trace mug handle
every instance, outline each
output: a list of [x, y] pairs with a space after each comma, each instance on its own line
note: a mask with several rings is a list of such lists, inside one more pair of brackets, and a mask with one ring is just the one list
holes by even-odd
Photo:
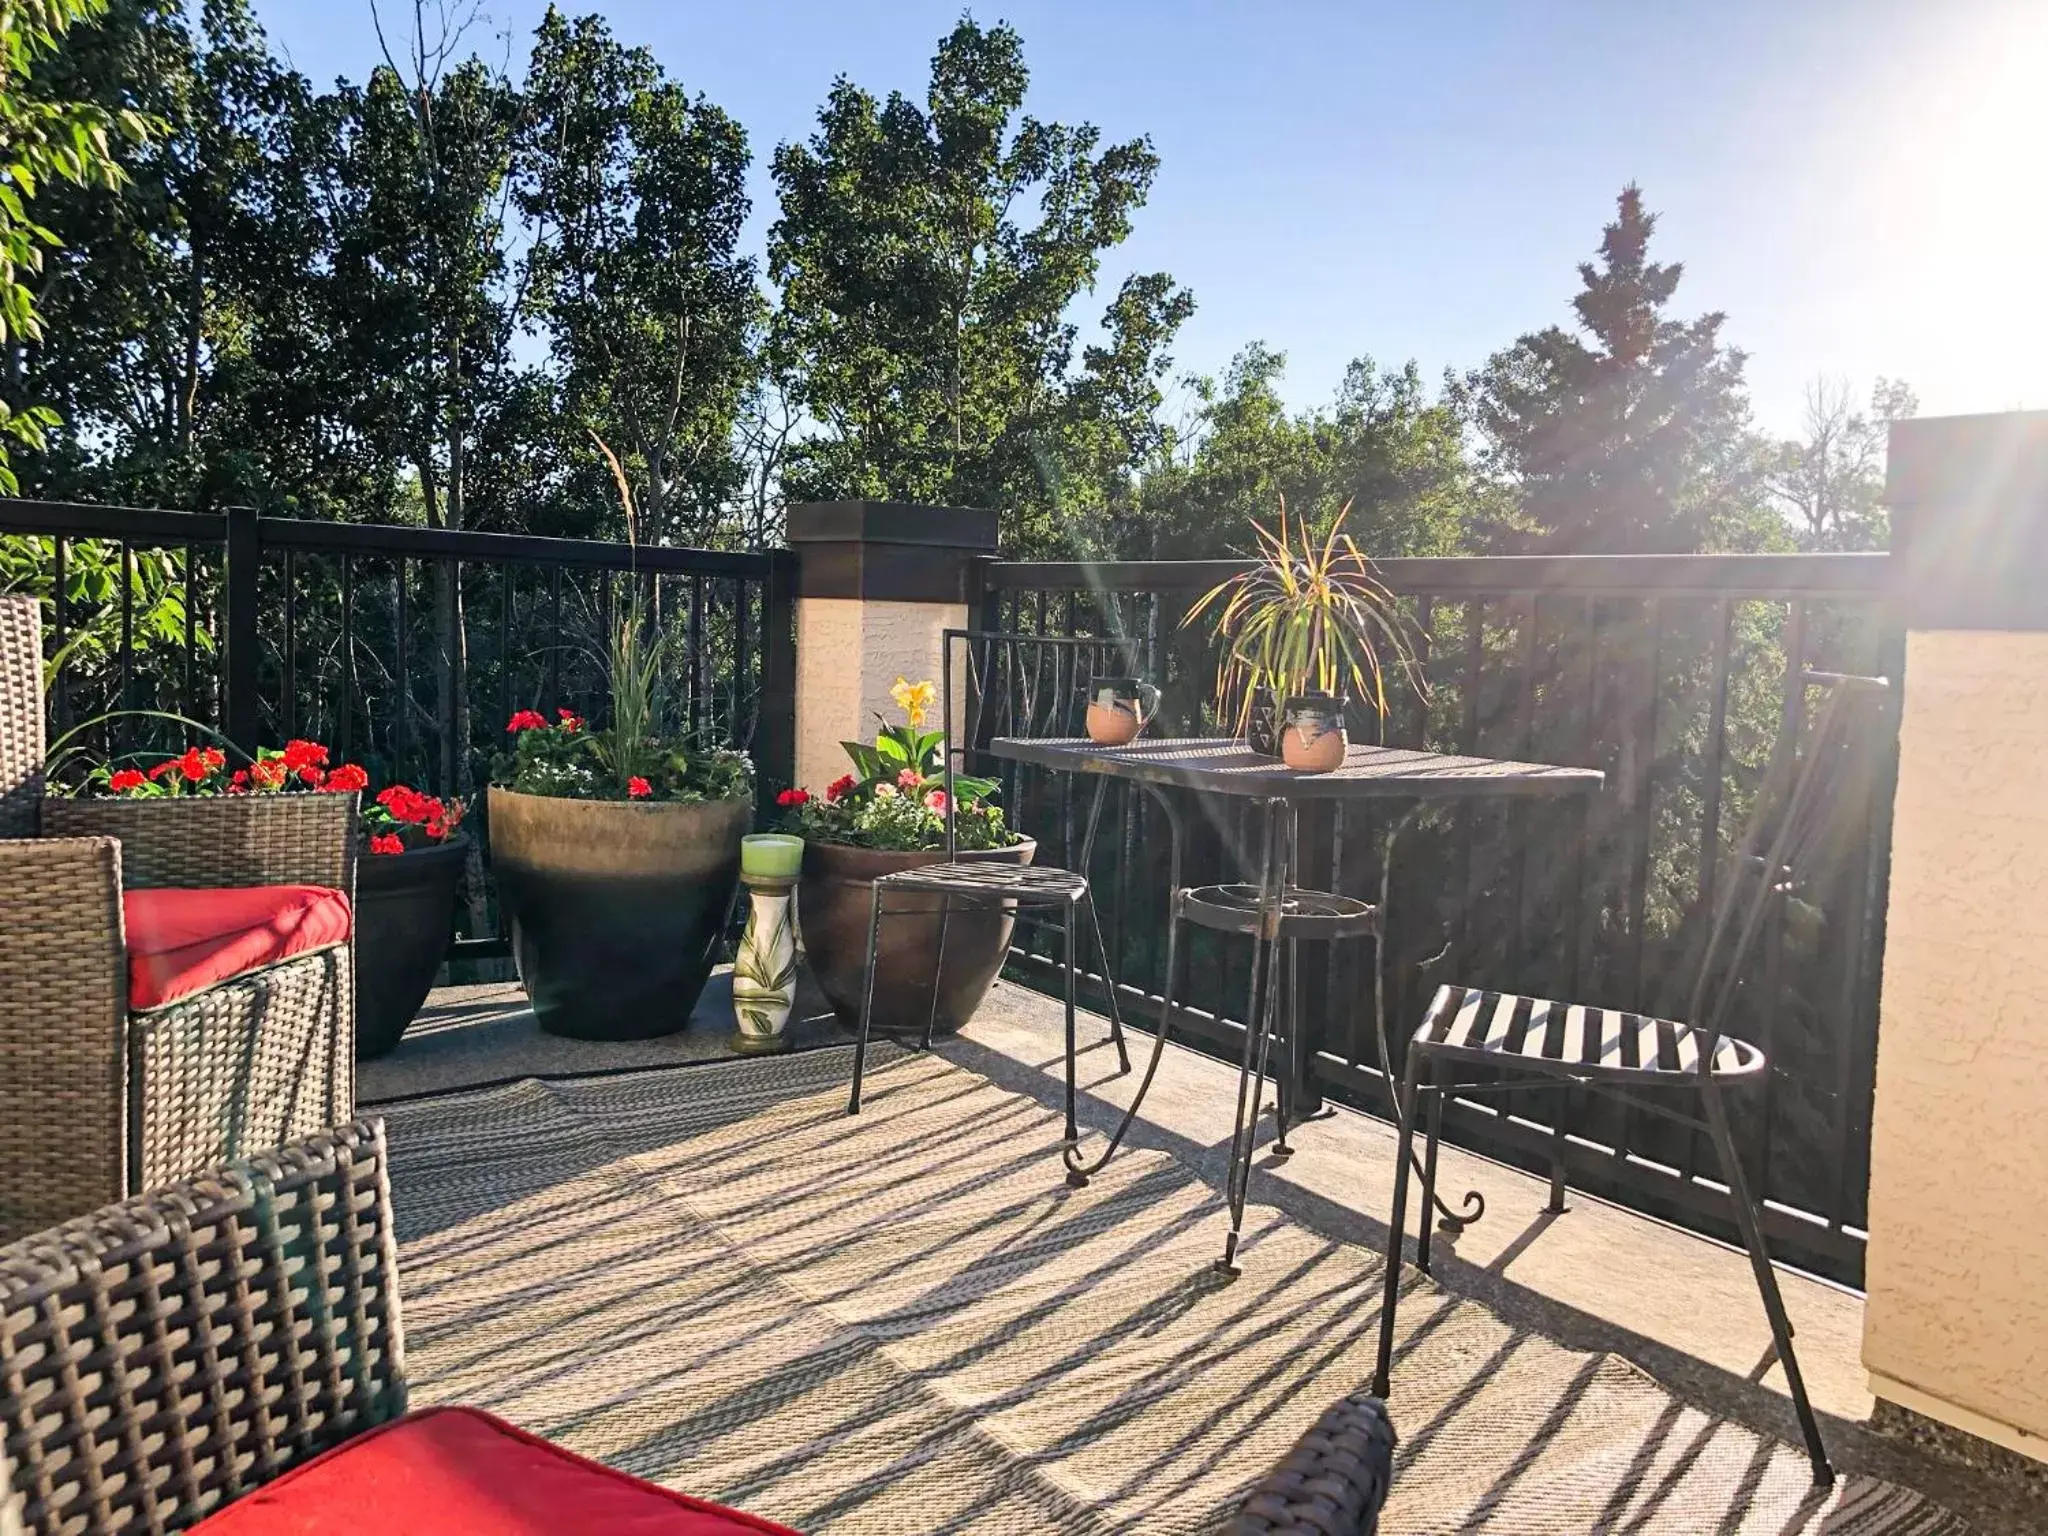
[[1155, 716], [1161, 695], [1160, 691], [1156, 686], [1140, 681], [1137, 686], [1140, 699], [1143, 709], [1143, 718], [1148, 721]]

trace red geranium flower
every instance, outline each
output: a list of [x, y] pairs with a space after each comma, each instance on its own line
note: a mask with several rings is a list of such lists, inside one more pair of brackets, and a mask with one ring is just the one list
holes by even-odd
[[225, 755], [219, 748], [201, 748], [201, 758], [208, 768], [215, 769], [223, 766], [225, 762]]
[[191, 782], [199, 782], [208, 775], [210, 768], [199, 748], [189, 748], [176, 762], [177, 768], [182, 777]]
[[279, 758], [261, 759], [250, 767], [249, 771], [252, 783], [259, 788], [277, 789], [283, 785], [286, 774], [285, 765]]
[[780, 792], [777, 797], [778, 806], [789, 808], [800, 807], [808, 803], [812, 797], [808, 791], [800, 788], [791, 788]]
[[508, 733], [517, 733], [529, 729], [546, 728], [548, 722], [539, 712], [528, 709], [516, 712], [510, 719], [506, 728]]
[[943, 814], [947, 808], [947, 797], [943, 789], [933, 789], [924, 798], [924, 805], [933, 811]]
[[644, 777], [634, 776], [629, 778], [627, 789], [629, 797], [637, 799], [650, 797], [653, 793], [651, 785]]
[[295, 738], [287, 743], [282, 756], [283, 763], [288, 770], [295, 772], [307, 783], [317, 782], [304, 771], [310, 768], [321, 769], [327, 765], [329, 758], [328, 748], [320, 744]]
[[180, 767], [180, 758], [168, 758], [155, 765], [147, 771], [147, 777], [153, 781], [162, 779]]
[[308, 764], [297, 769], [297, 776], [303, 782], [316, 788], [321, 786], [325, 775], [319, 767]]
[[567, 708], [562, 708], [558, 710], [561, 728], [569, 730], [581, 730], [585, 728], [587, 723], [584, 718]]
[[374, 834], [370, 839], [369, 846], [372, 854], [399, 854], [405, 851], [402, 838], [396, 834]]
[[827, 802], [836, 802], [852, 791], [857, 782], [855, 776], [849, 773], [829, 784], [825, 792]]
[[146, 776], [139, 770], [131, 768], [117, 771], [110, 776], [109, 789], [115, 793], [124, 793], [142, 786], [147, 782]]
[[328, 776], [323, 788], [331, 792], [343, 792], [361, 790], [367, 786], [368, 778], [366, 771], [358, 765], [344, 764], [335, 768]]
[[436, 841], [444, 840], [447, 834], [447, 829], [445, 824], [439, 817], [428, 819], [424, 829], [429, 838]]

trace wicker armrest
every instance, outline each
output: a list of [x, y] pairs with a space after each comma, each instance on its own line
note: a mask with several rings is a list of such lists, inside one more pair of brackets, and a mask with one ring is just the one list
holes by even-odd
[[1344, 1399], [1328, 1410], [1250, 1495], [1228, 1529], [1229, 1536], [1373, 1536], [1390, 1486], [1396, 1437], [1381, 1401], [1361, 1393]]
[[0, 1252], [0, 1531], [7, 1530], [7, 1505], [27, 1533], [176, 1530], [329, 1447], [405, 1411], [403, 1349], [382, 1122], [357, 1122], [38, 1234]]
[[126, 1188], [126, 1084], [128, 1029], [121, 893], [122, 848], [106, 837], [0, 839], [0, 1242], [46, 1224], [55, 1215], [81, 1211]]
[[346, 793], [147, 800], [48, 797], [42, 804], [42, 829], [47, 836], [107, 835], [122, 840], [124, 878], [130, 887], [212, 887], [291, 884], [320, 885], [353, 893], [357, 840], [358, 795]]

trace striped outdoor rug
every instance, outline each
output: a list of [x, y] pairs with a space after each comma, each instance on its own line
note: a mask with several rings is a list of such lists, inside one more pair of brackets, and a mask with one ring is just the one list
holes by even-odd
[[[535, 1081], [388, 1106], [411, 1372], [419, 1401], [469, 1401], [633, 1472], [819, 1533], [1206, 1533], [1225, 1523], [1249, 1486], [1329, 1404], [1369, 1376], [1378, 1307], [1378, 1259], [1252, 1208], [1242, 1278], [1224, 1285], [1211, 1272], [1224, 1221], [1219, 1195], [1165, 1153], [1129, 1151], [1086, 1191], [1068, 1191], [1059, 1176], [1056, 1116], [937, 1057], [881, 1052], [864, 1115], [843, 1116], [849, 1053], [831, 1049], [790, 1057], [543, 1084]], [[1822, 1534], [1845, 1536], [1968, 1536], [1960, 1522], [1905, 1490], [1860, 1479], [1816, 1499], [1800, 1451], [1684, 1406], [1621, 1360], [1570, 1351], [1425, 1284], [1407, 1304], [1392, 1408], [1403, 1441], [1385, 1532]]]

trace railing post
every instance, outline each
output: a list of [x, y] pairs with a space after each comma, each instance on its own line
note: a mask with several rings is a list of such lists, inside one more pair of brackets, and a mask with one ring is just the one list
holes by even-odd
[[761, 811], [765, 818], [776, 794], [796, 783], [795, 726], [797, 679], [796, 627], [797, 559], [791, 551], [774, 551], [771, 568], [763, 586], [761, 685], [753, 740]]
[[981, 608], [974, 558], [995, 552], [997, 512], [877, 502], [795, 504], [787, 510], [788, 538], [798, 558], [795, 780], [818, 791], [848, 768], [841, 742], [873, 736], [876, 715], [897, 715], [889, 690], [897, 678], [940, 680], [943, 631], [965, 627]]
[[258, 567], [260, 556], [260, 526], [254, 506], [231, 506], [226, 509], [225, 574], [225, 600], [226, 684], [222, 726], [229, 739], [244, 751], [255, 751], [258, 734]]

